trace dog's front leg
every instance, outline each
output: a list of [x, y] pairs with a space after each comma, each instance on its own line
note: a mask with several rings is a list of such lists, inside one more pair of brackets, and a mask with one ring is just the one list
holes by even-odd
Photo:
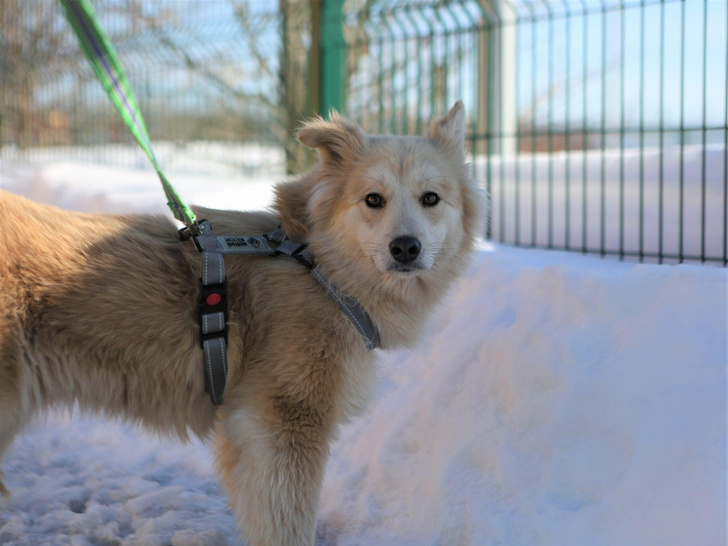
[[317, 510], [320, 490], [329, 449], [328, 445], [330, 437], [324, 424], [325, 420], [304, 403], [279, 400], [271, 401], [265, 409], [248, 407], [230, 411], [220, 424], [216, 441], [216, 455], [223, 485], [237, 514], [242, 533], [251, 546], [310, 546], [314, 543]]

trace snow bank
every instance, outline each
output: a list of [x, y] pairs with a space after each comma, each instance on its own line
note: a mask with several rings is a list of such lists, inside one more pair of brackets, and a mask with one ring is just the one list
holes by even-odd
[[417, 351], [390, 354], [379, 393], [366, 416], [345, 429], [334, 450], [323, 499], [323, 533], [336, 538], [335, 544], [670, 545], [725, 544], [726, 271], [686, 266], [629, 265], [558, 253], [500, 248], [478, 254], [477, 264], [430, 323], [427, 335]]
[[[695, 266], [634, 265], [570, 254], [483, 245], [471, 269], [432, 318], [420, 346], [413, 352], [383, 353], [382, 381], [368, 412], [344, 427], [333, 448], [323, 490], [317, 544], [451, 545], [709, 545], [726, 543], [726, 451], [727, 271]], [[55, 414], [20, 437], [2, 464], [14, 498], [0, 502], [0, 544], [155, 544], [194, 545], [238, 544], [234, 520], [219, 489], [207, 448], [199, 443], [183, 446], [151, 438], [129, 426]], [[41, 171], [4, 163], [2, 186], [27, 195], [42, 187], [47, 201], [78, 209], [127, 209], [149, 205], [136, 191], [143, 186], [158, 193], [157, 181], [130, 180], [130, 172], [95, 171], [97, 166], [48, 164]], [[213, 207], [219, 195], [208, 191], [214, 180], [190, 178], [190, 190]], [[270, 187], [261, 183], [244, 193], [248, 203], [267, 202]], [[227, 206], [242, 208], [234, 191], [220, 187]]]

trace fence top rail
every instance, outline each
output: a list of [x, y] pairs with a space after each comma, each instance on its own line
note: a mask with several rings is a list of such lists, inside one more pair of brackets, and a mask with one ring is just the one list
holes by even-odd
[[[182, 67], [189, 63], [215, 63], [231, 57], [242, 58], [247, 52], [245, 44], [234, 38], [240, 33], [239, 11], [244, 10], [255, 26], [258, 40], [266, 41], [276, 33], [284, 14], [270, 6], [274, 3], [246, 3], [187, 1], [183, 10], [177, 7], [173, 10], [156, 3], [142, 3], [139, 12], [124, 10], [117, 0], [97, 0], [97, 10], [126, 67], [145, 66], [153, 59], [168, 65]], [[343, 14], [346, 31], [343, 46], [355, 47], [369, 42], [451, 35], [457, 33], [486, 31], [493, 28], [574, 17], [581, 17], [631, 9], [645, 9], [653, 5], [678, 3], [683, 0], [430, 0], [402, 0], [398, 2], [376, 0], [361, 7], [347, 10]], [[44, 68], [37, 73], [44, 77], [52, 77], [64, 72], [85, 73], [75, 44], [62, 25], [60, 10], [46, 9], [48, 31], [59, 35], [51, 53], [54, 64], [44, 62], [42, 51], [37, 50], [29, 61]], [[195, 57], [187, 58], [180, 54], [180, 45], [195, 43], [195, 48], [184, 48]], [[300, 7], [295, 2], [288, 5], [288, 11], [293, 12]], [[11, 26], [12, 21], [2, 21], [4, 27]]]
[[646, 9], [654, 5], [679, 3], [684, 0], [623, 0], [619, 1], [603, 0], [594, 1], [584, 0], [403, 0], [399, 2], [374, 2], [357, 9], [352, 9], [345, 14], [345, 24], [350, 30], [347, 41], [350, 46], [371, 40], [402, 39], [432, 35], [447, 35], [462, 32], [486, 31], [493, 28], [572, 18], [636, 9]]

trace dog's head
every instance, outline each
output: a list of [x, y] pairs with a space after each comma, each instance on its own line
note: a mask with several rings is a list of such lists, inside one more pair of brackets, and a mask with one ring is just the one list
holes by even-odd
[[441, 272], [458, 273], [466, 259], [479, 226], [481, 200], [475, 183], [469, 176], [465, 153], [465, 115], [462, 103], [458, 102], [447, 115], [434, 121], [425, 137], [368, 136], [354, 123], [334, 113], [329, 121], [318, 119], [305, 124], [297, 135], [300, 143], [318, 150], [321, 161], [317, 169], [301, 179], [278, 187], [276, 204], [284, 225], [291, 238], [309, 242], [320, 261], [332, 272], [338, 272], [338, 283], [347, 285], [347, 278], [361, 287], [363, 276], [379, 285], [403, 282]]

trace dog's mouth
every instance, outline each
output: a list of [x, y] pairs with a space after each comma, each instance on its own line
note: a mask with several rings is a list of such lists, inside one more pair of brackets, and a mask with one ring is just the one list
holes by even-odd
[[393, 263], [389, 265], [388, 271], [396, 273], [399, 273], [415, 275], [421, 273], [427, 269], [420, 264], [412, 263], [408, 264]]

